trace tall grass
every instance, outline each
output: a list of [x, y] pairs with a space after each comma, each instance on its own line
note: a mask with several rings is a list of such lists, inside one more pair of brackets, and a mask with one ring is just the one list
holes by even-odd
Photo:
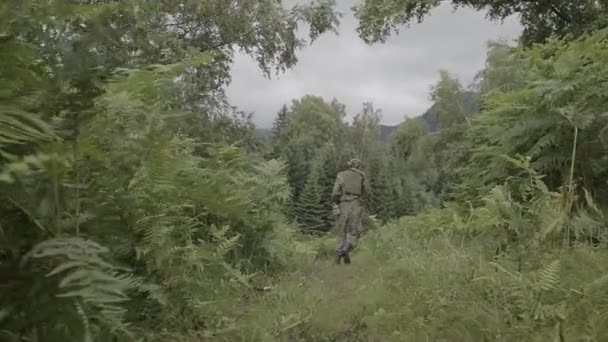
[[260, 295], [243, 305], [243, 314], [234, 330], [213, 339], [225, 341], [608, 341], [608, 276], [608, 253], [603, 249], [581, 246], [567, 250], [541, 251], [534, 253], [520, 274], [516, 258], [504, 257], [494, 262], [488, 240], [475, 240], [464, 243], [462, 239], [444, 233], [412, 237], [411, 227], [404, 227], [404, 221], [414, 226], [417, 221], [409, 219], [366, 234], [350, 266], [334, 265], [331, 260], [317, 261], [305, 272], [296, 272], [280, 280], [268, 293]]

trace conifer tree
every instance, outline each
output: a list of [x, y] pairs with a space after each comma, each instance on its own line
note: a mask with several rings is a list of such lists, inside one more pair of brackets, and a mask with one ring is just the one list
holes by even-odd
[[323, 219], [325, 224], [325, 230], [331, 230], [335, 220], [331, 217], [331, 213], [333, 204], [331, 198], [336, 175], [340, 171], [340, 167], [343, 163], [343, 159], [340, 155], [337, 148], [333, 144], [329, 143], [324, 146], [324, 148], [320, 151], [318, 163], [320, 165], [319, 176], [319, 182], [321, 203], [324, 209]]
[[286, 125], [288, 121], [289, 117], [289, 112], [288, 108], [285, 104], [278, 113], [276, 118], [275, 118], [271, 132], [273, 140], [277, 141], [280, 138], [282, 130]]
[[273, 123], [273, 126], [271, 130], [271, 135], [270, 140], [272, 147], [271, 158], [276, 158], [280, 157], [282, 149], [284, 139], [286, 138], [283, 133], [284, 129], [287, 125], [290, 117], [290, 113], [288, 108], [285, 104], [278, 113]]
[[309, 162], [303, 150], [289, 148], [284, 154], [284, 158], [288, 161], [287, 173], [288, 181], [292, 188], [293, 194], [293, 198], [296, 202], [301, 194], [305, 186], [305, 183], [308, 177], [308, 168]]
[[298, 200], [297, 209], [297, 222], [301, 225], [304, 230], [311, 232], [315, 232], [323, 231], [325, 227], [324, 217], [327, 215], [325, 206], [322, 202], [320, 184], [319, 186], [320, 166], [318, 163], [314, 163], [311, 168], [301, 195]]
[[378, 154], [378, 156], [374, 162], [370, 166], [370, 175], [368, 175], [371, 188], [371, 191], [369, 203], [369, 209], [371, 213], [377, 215], [377, 218], [384, 222], [385, 222], [392, 218], [394, 214], [393, 211], [394, 199], [392, 194], [393, 192], [390, 185], [390, 178], [389, 171], [385, 155], [383, 154]]

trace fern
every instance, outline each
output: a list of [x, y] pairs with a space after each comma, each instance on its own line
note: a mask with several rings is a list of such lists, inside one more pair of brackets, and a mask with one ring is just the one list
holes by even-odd
[[41, 143], [55, 139], [55, 135], [46, 122], [42, 121], [37, 115], [25, 112], [18, 109], [4, 107], [0, 105], [0, 152], [12, 145], [36, 143]]
[[[10, 315], [4, 318], [4, 323], [8, 323], [10, 327], [8, 333], [13, 332], [17, 336], [31, 333], [30, 337], [53, 341], [69, 339], [88, 340], [104, 336], [108, 338], [123, 336], [129, 336], [130, 332], [125, 316], [130, 293], [153, 293], [154, 288], [143, 283], [141, 279], [132, 276], [126, 269], [114, 265], [106, 260], [109, 250], [92, 241], [81, 238], [52, 238], [37, 244], [21, 258], [18, 268], [12, 269], [3, 264], [4, 279], [3, 290], [0, 302]], [[27, 304], [21, 303], [13, 296], [28, 296]]]
[[538, 273], [538, 277], [535, 283], [535, 287], [543, 291], [549, 291], [555, 289], [556, 286], [559, 280], [559, 272], [561, 264], [559, 260], [555, 260], [542, 269]]
[[586, 240], [597, 239], [604, 242], [606, 238], [606, 223], [602, 219], [593, 217], [597, 215], [592, 215], [584, 209], [579, 209], [569, 221], [568, 224], [567, 229], [573, 233], [575, 238], [579, 240]]
[[67, 298], [85, 305], [81, 309], [103, 322], [112, 330], [126, 331], [123, 321], [124, 308], [120, 304], [128, 300], [128, 292], [135, 290], [140, 283], [122, 268], [113, 265], [104, 260], [102, 256], [108, 253], [108, 249], [94, 242], [78, 238], [58, 238], [45, 241], [37, 245], [22, 258], [22, 267], [26, 267], [34, 262], [43, 259], [57, 264], [46, 276], [56, 278], [59, 292], [55, 295], [60, 298]]

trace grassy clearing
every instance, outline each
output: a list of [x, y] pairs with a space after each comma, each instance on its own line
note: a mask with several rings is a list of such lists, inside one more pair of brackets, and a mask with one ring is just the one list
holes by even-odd
[[[536, 252], [525, 255], [523, 274], [518, 274], [515, 260], [505, 257], [496, 264], [492, 263], [490, 243], [474, 242], [439, 235], [425, 238], [412, 238], [403, 224], [393, 224], [366, 235], [350, 266], [336, 266], [329, 260], [319, 261], [302, 271], [284, 276], [268, 294], [259, 296], [242, 308], [244, 312], [233, 331], [215, 339], [225, 341], [604, 341], [608, 340], [608, 297], [607, 293], [608, 255], [605, 250], [580, 247], [564, 252]], [[327, 240], [320, 245], [330, 246]]]

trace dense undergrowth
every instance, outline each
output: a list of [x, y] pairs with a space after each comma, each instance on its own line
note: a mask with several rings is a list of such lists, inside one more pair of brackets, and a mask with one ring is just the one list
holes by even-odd
[[[309, 26], [309, 42], [336, 28], [338, 17], [331, 0], [318, 0], [290, 8], [274, 0], [89, 1], [11, 0], [0, 2], [0, 200], [0, 341], [16, 342], [171, 341], [602, 341], [608, 338], [607, 254], [608, 158], [608, 29], [594, 30], [603, 20], [605, 5], [593, 1], [586, 30], [560, 30], [559, 38], [516, 47], [503, 43], [490, 43], [486, 65], [470, 92], [445, 70], [431, 91], [434, 105], [425, 117], [405, 120], [385, 142], [379, 138], [380, 112], [367, 103], [349, 124], [343, 104], [307, 95], [280, 111], [270, 140], [257, 136], [250, 117], [230, 106], [223, 93], [234, 54], [239, 49], [256, 59], [264, 74], [295, 65], [297, 50], [307, 44], [296, 34], [299, 23]], [[367, 230], [349, 268], [333, 264], [334, 238], [326, 232], [332, 225], [330, 193], [335, 176], [350, 156], [361, 156], [373, 190], [365, 200]], [[361, 37], [388, 32], [385, 19], [410, 20], [414, 7], [385, 6], [380, 2], [363, 1]], [[515, 1], [492, 9], [505, 14], [520, 5]], [[545, 23], [523, 22], [548, 34]], [[430, 3], [424, 0], [419, 15], [424, 15]], [[539, 9], [525, 7], [529, 16]], [[482, 0], [468, 5], [489, 5]]]
[[[594, 244], [584, 241], [567, 241], [541, 233], [553, 226], [559, 207], [558, 194], [549, 192], [529, 169], [528, 176], [518, 181], [530, 196], [517, 200], [501, 185], [483, 199], [484, 205], [476, 207], [454, 205], [441, 209], [433, 209], [377, 227], [369, 226], [349, 265], [335, 265], [333, 257], [334, 237], [308, 239], [305, 243], [309, 252], [291, 260], [299, 262], [276, 277], [262, 277], [259, 290], [239, 293], [233, 327], [207, 335], [205, 339], [216, 341], [602, 341], [608, 338], [608, 253], [606, 240], [600, 239]], [[604, 214], [590, 199], [584, 207], [587, 211], [561, 223], [573, 231], [593, 225], [606, 225]], [[179, 339], [197, 341], [201, 335], [179, 335]], [[517, 227], [527, 229], [526, 234], [508, 234]], [[169, 336], [153, 335], [152, 340], [166, 340]]]
[[608, 253], [605, 249], [580, 246], [564, 251], [549, 249], [524, 257], [522, 273], [517, 272], [519, 259], [509, 255], [494, 261], [485, 243], [442, 234], [424, 239], [412, 237], [403, 221], [367, 235], [359, 251], [355, 254], [351, 267], [339, 267], [328, 260], [307, 273], [298, 273], [279, 282], [270, 294], [256, 298], [253, 305], [245, 306], [246, 313], [237, 332], [217, 340], [273, 341], [601, 341], [608, 338], [607, 320], [608, 298], [606, 291]]
[[[216, 340], [271, 341], [602, 341], [608, 338], [608, 290], [608, 252], [605, 239], [594, 245], [584, 241], [568, 243], [541, 233], [554, 224], [547, 216], [549, 208], [557, 208], [547, 198], [558, 197], [536, 182], [533, 174], [521, 183], [530, 185], [528, 202], [517, 201], [510, 196], [497, 196], [495, 192], [504, 191], [500, 186], [484, 199], [485, 205], [474, 208], [455, 206], [427, 211], [368, 231], [354, 255], [352, 266], [335, 265], [330, 255], [333, 239], [315, 241], [317, 255], [326, 257], [310, 261], [308, 266], [277, 279], [267, 294], [258, 295], [244, 305], [244, 312], [235, 331], [216, 336]], [[586, 207], [589, 211], [584, 220], [586, 227], [595, 220], [600, 225], [606, 224], [603, 213], [590, 201]], [[505, 242], [497, 231], [515, 229], [523, 221], [529, 223], [527, 235], [507, 235], [510, 248], [504, 250]], [[563, 226], [574, 230], [580, 227], [581, 216], [576, 216]], [[542, 206], [534, 206], [541, 199]], [[529, 208], [522, 212], [517, 207]]]

